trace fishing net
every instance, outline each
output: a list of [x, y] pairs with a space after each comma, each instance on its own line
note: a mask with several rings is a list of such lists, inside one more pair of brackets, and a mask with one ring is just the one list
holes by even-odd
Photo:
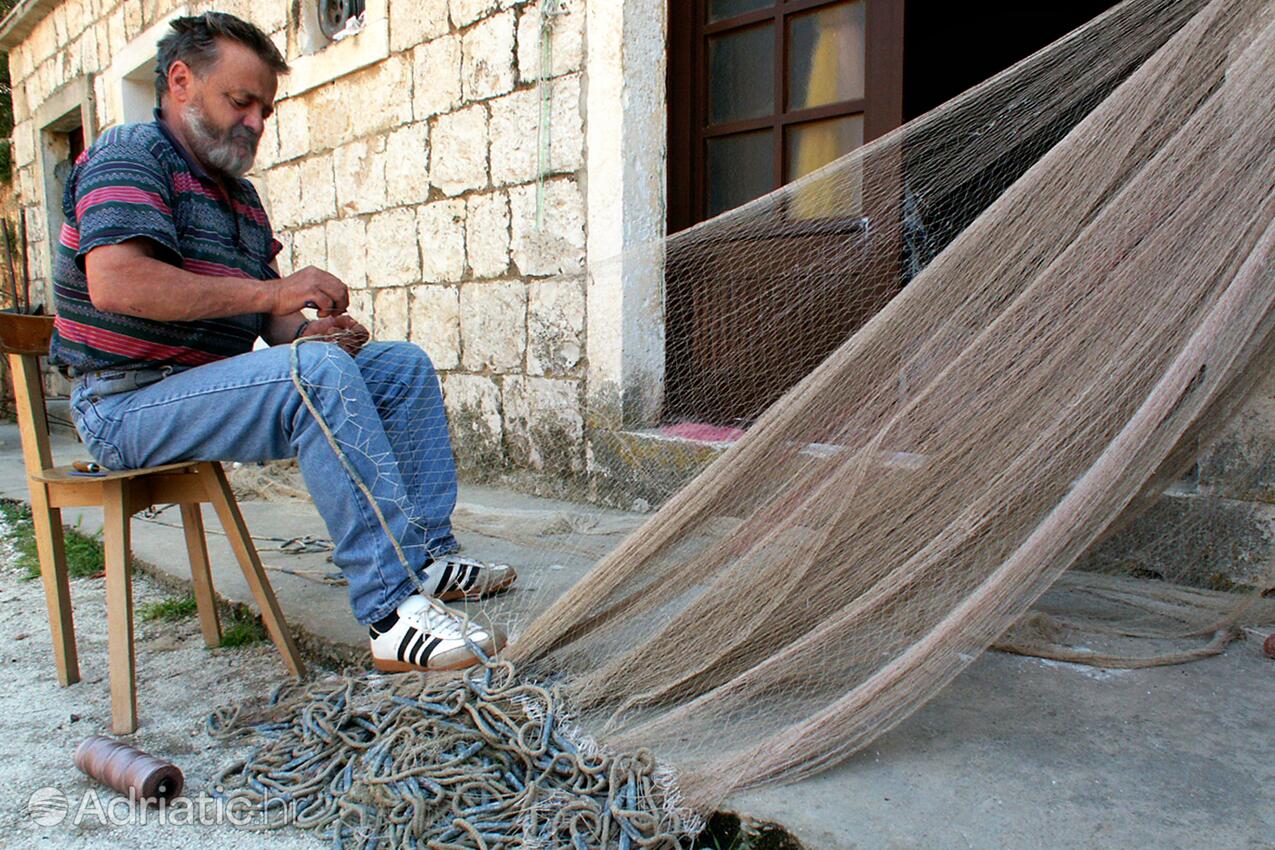
[[[551, 846], [669, 846], [734, 789], [799, 779], [836, 764], [914, 712], [1000, 636], [1012, 650], [1034, 622], [1019, 620], [1090, 546], [1153, 503], [1243, 402], [1272, 355], [1275, 288], [1275, 5], [1267, 0], [1131, 0], [948, 104], [781, 190], [625, 258], [689, 285], [666, 305], [665, 363], [697, 363], [668, 373], [661, 404], [625, 404], [626, 426], [708, 436], [729, 444], [689, 476], [677, 439], [637, 441], [592, 425], [607, 416], [589, 410], [590, 456], [557, 485], [586, 516], [640, 497], [654, 512], [600, 559], [584, 527], [560, 529], [563, 557], [585, 558], [593, 568], [564, 594], [551, 592], [531, 549], [518, 592], [487, 603], [485, 615], [509, 627], [513, 641], [501, 658], [457, 682], [413, 683], [366, 717], [344, 704], [324, 711], [329, 732], [305, 727], [306, 712], [330, 703], [332, 684], [278, 705], [276, 756], [238, 773], [245, 794], [328, 735], [361, 758], [325, 786], [336, 810], [377, 799], [405, 818], [415, 786], [399, 784], [435, 757], [501, 781], [425, 794], [437, 805], [393, 840], [452, 846], [515, 846], [533, 836]], [[370, 395], [325, 404], [321, 359], [340, 357], [335, 345], [296, 345], [297, 384], [348, 467], [359, 472], [360, 509], [395, 536], [397, 557], [412, 565], [453, 545], [424, 504], [441, 482], [437, 422], [373, 422], [378, 376], [420, 367], [394, 357], [366, 370]], [[1187, 605], [1192, 619], [1156, 634], [1234, 634], [1231, 610], [1175, 597], [1155, 606], [1161, 617]], [[1032, 640], [1064, 648], [1062, 614], [1045, 609]], [[1119, 605], [1121, 590], [1088, 584], [1056, 588]], [[796, 334], [825, 338], [817, 357], [788, 356]], [[488, 406], [527, 417], [528, 400], [511, 391]], [[558, 819], [535, 802], [551, 798], [591, 814]], [[612, 773], [600, 785], [583, 780], [597, 751]], [[447, 747], [420, 740], [449, 728], [436, 722], [461, 723]], [[544, 694], [512, 703], [500, 694], [535, 686]], [[600, 286], [616, 269], [604, 262], [588, 270]]]

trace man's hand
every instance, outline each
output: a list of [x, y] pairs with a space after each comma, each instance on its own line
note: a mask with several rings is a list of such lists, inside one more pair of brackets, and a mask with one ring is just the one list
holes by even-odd
[[349, 297], [345, 284], [335, 276], [313, 266], [308, 266], [274, 283], [274, 302], [270, 311], [273, 315], [282, 316], [295, 313], [304, 308], [316, 309], [321, 318], [341, 315], [348, 309]]
[[369, 340], [371, 336], [365, 327], [347, 315], [340, 315], [327, 318], [322, 318], [310, 321], [301, 332], [298, 338], [317, 336], [329, 337], [347, 353], [352, 356], [356, 355]]

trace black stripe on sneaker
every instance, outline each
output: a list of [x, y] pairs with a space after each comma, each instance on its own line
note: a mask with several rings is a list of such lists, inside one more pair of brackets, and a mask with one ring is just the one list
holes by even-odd
[[428, 635], [424, 633], [420, 633], [416, 641], [408, 651], [406, 656], [402, 660], [412, 664], [416, 663], [415, 659], [418, 654], [421, 647], [425, 641]]
[[407, 647], [412, 639], [420, 634], [418, 630], [409, 626], [405, 631], [405, 633], [396, 652], [396, 656], [400, 661], [405, 660], [405, 652]]
[[450, 584], [455, 565], [452, 561], [447, 561], [435, 589], [435, 596], [439, 596], [451, 589]]
[[473, 587], [479, 577], [481, 567], [474, 565], [468, 565], [469, 573], [467, 577], [462, 583], [463, 590], [467, 592]]
[[417, 659], [414, 663], [419, 666], [423, 667], [427, 666], [428, 660], [442, 639], [434, 636], [418, 655]]
[[391, 612], [389, 615], [371, 624], [370, 628], [373, 637], [378, 637], [390, 631], [398, 622], [399, 618], [396, 612]]

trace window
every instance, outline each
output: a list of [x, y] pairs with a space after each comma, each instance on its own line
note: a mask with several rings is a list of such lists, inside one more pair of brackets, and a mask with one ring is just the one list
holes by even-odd
[[902, 4], [888, 0], [693, 0], [681, 6], [673, 23], [670, 71], [670, 230], [677, 230], [724, 212], [811, 172], [901, 123]]
[[340, 40], [361, 25], [358, 20], [365, 10], [364, 0], [318, 0], [317, 17], [320, 30], [329, 41]]

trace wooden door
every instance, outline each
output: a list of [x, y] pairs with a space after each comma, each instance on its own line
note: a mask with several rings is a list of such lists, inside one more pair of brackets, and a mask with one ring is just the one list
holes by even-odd
[[[670, 22], [669, 231], [675, 232], [733, 208], [803, 176], [901, 124], [903, 111], [903, 0], [688, 0], [675, 5]], [[697, 421], [745, 426], [883, 305], [898, 288], [882, 287], [898, 257], [887, 245], [865, 253], [863, 240], [855, 237], [874, 217], [899, 215], [893, 192], [873, 191], [886, 207], [864, 211], [856, 198], [826, 209], [795, 204], [779, 215], [765, 236], [723, 233], [708, 244], [671, 244], [666, 263], [666, 352], [665, 421]], [[864, 163], [863, 180], [898, 182], [897, 162]], [[781, 260], [799, 254], [813, 259], [799, 270]], [[801, 293], [800, 309], [794, 309], [794, 293]]]

